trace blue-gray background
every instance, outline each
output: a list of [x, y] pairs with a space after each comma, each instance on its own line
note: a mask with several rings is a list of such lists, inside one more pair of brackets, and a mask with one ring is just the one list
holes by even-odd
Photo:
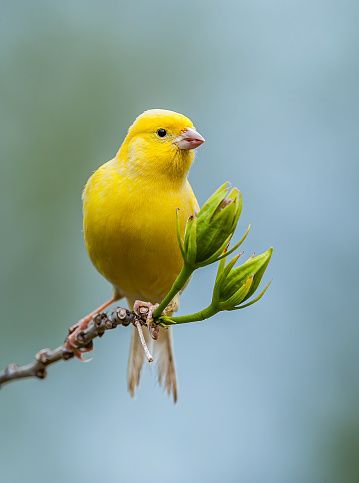
[[[174, 331], [181, 399], [175, 407], [162, 392], [147, 367], [135, 402], [127, 396], [125, 378], [130, 330], [120, 329], [98, 341], [90, 365], [74, 361], [51, 368], [47, 381], [22, 381], [4, 388], [0, 394], [0, 481], [5, 483], [60, 482], [231, 482], [258, 483], [359, 482], [359, 383], [358, 379], [357, 260], [358, 233], [355, 209], [358, 204], [358, 143], [359, 5], [357, 1], [258, 0], [169, 2], [163, 1], [1, 1], [0, 25], [0, 247], [0, 367], [13, 360], [25, 364], [39, 348], [57, 346], [69, 325], [109, 295], [110, 287], [91, 266], [82, 243], [80, 194], [87, 177], [97, 166], [113, 156], [133, 119], [146, 108], [163, 106], [189, 115], [208, 142], [199, 151], [190, 178], [201, 203], [226, 178], [242, 189], [245, 202], [240, 231], [251, 221], [253, 230], [245, 245], [247, 255], [274, 246], [276, 251], [266, 277], [275, 280], [262, 302], [244, 312], [221, 315], [202, 324], [179, 327]], [[208, 300], [215, 269], [207, 269], [197, 275], [182, 300], [182, 313], [202, 307]]]

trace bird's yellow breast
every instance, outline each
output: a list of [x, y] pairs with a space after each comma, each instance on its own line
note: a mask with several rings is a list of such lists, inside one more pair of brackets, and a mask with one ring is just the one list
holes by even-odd
[[198, 204], [188, 181], [176, 184], [146, 182], [143, 178], [128, 177], [115, 158], [102, 166], [91, 176], [85, 188], [83, 198], [85, 243], [91, 259], [98, 271], [119, 291], [130, 300], [139, 299], [154, 303], [160, 301], [167, 292], [182, 267], [182, 260], [176, 236], [176, 208], [180, 209], [179, 213], [182, 230], [188, 217], [198, 209]]

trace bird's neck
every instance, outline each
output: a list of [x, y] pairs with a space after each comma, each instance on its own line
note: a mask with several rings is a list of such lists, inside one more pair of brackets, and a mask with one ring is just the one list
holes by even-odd
[[175, 189], [183, 187], [186, 183], [188, 172], [193, 160], [194, 153], [190, 151], [178, 151], [164, 155], [160, 155], [157, 153], [150, 153], [147, 151], [143, 151], [137, 147], [133, 150], [133, 146], [123, 145], [115, 157], [119, 170], [134, 181], [142, 183], [154, 183], [154, 185], [160, 185]]

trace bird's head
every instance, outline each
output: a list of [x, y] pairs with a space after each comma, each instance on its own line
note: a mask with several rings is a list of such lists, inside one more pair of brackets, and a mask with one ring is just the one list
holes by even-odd
[[201, 145], [205, 140], [195, 129], [191, 120], [183, 115], [172, 111], [160, 109], [154, 109], [146, 111], [138, 117], [130, 127], [124, 142], [118, 153], [118, 159], [136, 176], [144, 175], [154, 177], [164, 177], [173, 181], [180, 181], [185, 179], [195, 155], [194, 149]]

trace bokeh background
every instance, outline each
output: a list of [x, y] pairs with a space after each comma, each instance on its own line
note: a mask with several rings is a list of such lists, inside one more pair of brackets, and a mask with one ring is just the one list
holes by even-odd
[[[74, 361], [52, 367], [47, 381], [23, 381], [4, 387], [0, 394], [0, 481], [6, 483], [152, 482], [343, 483], [359, 481], [358, 279], [357, 252], [358, 161], [359, 3], [355, 0], [280, 0], [186, 1], [19, 1], [1, 0], [0, 31], [0, 367], [11, 361], [26, 363], [37, 349], [59, 345], [68, 326], [107, 297], [111, 289], [91, 265], [84, 250], [81, 231], [81, 189], [91, 172], [115, 153], [133, 119], [146, 108], [165, 107], [189, 115], [208, 142], [199, 150], [190, 178], [201, 202], [227, 178], [242, 189], [245, 202], [240, 231], [251, 221], [252, 231], [244, 246], [247, 254], [274, 246], [276, 251], [266, 277], [274, 281], [264, 300], [244, 312], [223, 314], [205, 323], [175, 328], [175, 347], [181, 395], [176, 407], [156, 385], [153, 368], [144, 369], [143, 383], [135, 400], [128, 398], [125, 381], [130, 330], [120, 329], [97, 341], [91, 364]], [[198, 273], [182, 300], [182, 313], [198, 309], [208, 302], [215, 268]]]

